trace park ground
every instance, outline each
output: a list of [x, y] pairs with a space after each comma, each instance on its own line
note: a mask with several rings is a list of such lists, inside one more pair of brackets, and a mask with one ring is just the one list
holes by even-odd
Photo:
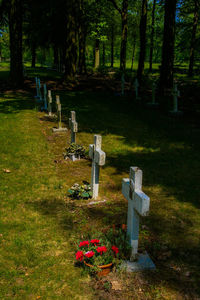
[[[198, 77], [190, 81], [180, 73], [179, 78], [183, 96], [182, 108], [185, 114], [176, 118], [158, 110], [153, 110], [134, 101], [131, 91], [127, 92], [128, 96], [120, 97], [114, 92], [119, 83], [99, 76], [84, 79], [75, 87], [71, 86], [64, 88], [59, 81], [60, 74], [41, 68], [34, 69], [28, 68], [25, 89], [12, 91], [4, 80], [8, 73], [6, 65], [1, 69], [2, 87], [0, 97], [0, 202], [1, 209], [0, 230], [0, 299], [7, 299], [200, 299], [200, 193], [199, 189], [200, 159], [199, 155], [200, 141], [199, 104], [196, 97], [199, 90]], [[123, 177], [129, 177], [129, 166], [139, 166], [143, 171], [143, 190], [151, 198], [150, 215], [141, 221], [140, 250], [146, 249], [156, 265], [156, 271], [131, 274], [116, 270], [106, 278], [99, 280], [89, 276], [86, 271], [75, 266], [74, 245], [78, 238], [82, 237], [88, 232], [115, 225], [126, 223], [127, 203], [121, 192], [121, 182]], [[75, 182], [81, 183], [83, 179], [90, 181], [91, 163], [89, 159], [73, 162], [63, 159], [63, 153], [70, 140], [70, 133], [53, 134], [51, 128], [56, 125], [56, 121], [50, 121], [38, 108], [35, 101], [34, 77], [36, 73], [52, 90], [53, 96], [60, 94], [63, 111], [63, 121], [67, 126], [70, 111], [75, 109], [79, 126], [77, 141], [88, 149], [88, 145], [93, 142], [93, 134], [101, 134], [103, 141], [102, 149], [106, 152], [106, 164], [101, 171], [99, 200], [107, 200], [103, 204], [89, 205], [87, 201], [72, 200], [67, 195], [68, 188]], [[150, 93], [148, 89], [143, 98], [148, 99]]]

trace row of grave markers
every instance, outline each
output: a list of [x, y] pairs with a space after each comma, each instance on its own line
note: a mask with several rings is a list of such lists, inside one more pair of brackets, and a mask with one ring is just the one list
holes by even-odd
[[[148, 215], [150, 207], [150, 199], [142, 190], [142, 171], [137, 167], [130, 167], [130, 171], [129, 178], [124, 178], [122, 181], [122, 194], [128, 201], [127, 224], [127, 232], [131, 248], [131, 254], [130, 261], [124, 261], [124, 267], [129, 271], [137, 271], [147, 269], [155, 269], [155, 266], [151, 259], [147, 253], [144, 254], [138, 253], [139, 228], [140, 218]], [[98, 199], [99, 183], [99, 175], [101, 166], [105, 165], [106, 153], [101, 149], [102, 143], [102, 137], [99, 135], [94, 135], [94, 144], [89, 144], [89, 156], [92, 160], [91, 183], [91, 187], [94, 200]], [[43, 96], [44, 110], [48, 111], [48, 116], [53, 118], [52, 107], [52, 98], [51, 91], [46, 89], [46, 85], [44, 83], [44, 91]], [[69, 127], [71, 131], [71, 143], [76, 143], [76, 134], [78, 131], [78, 124], [76, 120], [76, 115], [75, 111], [71, 111], [71, 115], [69, 119]], [[53, 128], [53, 132], [67, 131], [67, 128], [62, 128], [61, 115], [61, 107], [60, 98], [57, 94], [56, 98], [56, 102], [58, 117], [58, 128]], [[37, 99], [42, 103], [41, 86], [40, 81], [37, 77], [36, 84]]]
[[[178, 99], [180, 96], [180, 92], [176, 83], [175, 83], [172, 90], [173, 102], [173, 110], [169, 113], [177, 114], [181, 113], [178, 108]], [[152, 101], [147, 104], [150, 106], [158, 106], [159, 104], [160, 103], [156, 102], [156, 85], [155, 80], [152, 84]], [[135, 94], [135, 99], [138, 100], [140, 99], [139, 94], [139, 82], [137, 78], [136, 78], [133, 85], [134, 86]], [[124, 96], [125, 90], [124, 92], [125, 86], [125, 78], [124, 73], [122, 73], [121, 80], [121, 95]]]

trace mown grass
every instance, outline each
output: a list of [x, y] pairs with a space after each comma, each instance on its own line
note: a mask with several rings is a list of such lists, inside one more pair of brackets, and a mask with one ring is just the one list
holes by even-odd
[[[38, 120], [33, 100], [30, 95], [18, 93], [14, 94], [1, 95], [0, 102], [0, 135], [1, 139], [0, 148], [0, 203], [1, 209], [0, 232], [0, 299], [92, 299], [92, 291], [87, 287], [88, 277], [81, 274], [81, 270], [74, 267], [74, 253], [69, 241], [73, 238], [73, 229], [72, 214], [65, 209], [65, 203], [63, 199], [66, 191], [62, 188], [66, 178], [58, 178], [54, 165], [54, 157], [51, 152], [42, 131], [42, 127]], [[10, 170], [10, 173], [5, 173], [3, 169]]]

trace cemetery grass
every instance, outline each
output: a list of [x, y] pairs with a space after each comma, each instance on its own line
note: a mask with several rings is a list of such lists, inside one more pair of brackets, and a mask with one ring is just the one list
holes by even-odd
[[[115, 273], [103, 281], [101, 280], [96, 283], [98, 297], [120, 297], [124, 299], [161, 299], [197, 299], [199, 294], [199, 269], [200, 265], [199, 250], [200, 223], [199, 204], [199, 173], [200, 169], [199, 152], [199, 121], [195, 117], [175, 119], [158, 111], [152, 111], [140, 106], [128, 97], [115, 97], [109, 93], [75, 92], [67, 92], [57, 91], [52, 94], [59, 94], [62, 104], [63, 122], [67, 124], [71, 109], [75, 110], [79, 127], [79, 131], [77, 135], [77, 143], [84, 145], [88, 150], [88, 144], [93, 143], [93, 134], [101, 134], [103, 141], [102, 149], [106, 152], [106, 164], [101, 170], [99, 201], [107, 200], [96, 205], [91, 205], [89, 201], [72, 200], [68, 197], [65, 198], [66, 209], [73, 213], [74, 228], [81, 238], [88, 234], [97, 231], [101, 228], [108, 228], [114, 224], [118, 225], [126, 223], [127, 204], [121, 193], [121, 179], [129, 176], [129, 166], [139, 166], [143, 171], [143, 190], [151, 199], [150, 216], [142, 220], [140, 240], [140, 251], [147, 250], [158, 268], [154, 273], [134, 274]], [[90, 181], [91, 163], [88, 159], [74, 162], [64, 161], [62, 153], [70, 140], [70, 133], [60, 134], [51, 134], [51, 128], [56, 125], [45, 119], [43, 113], [39, 113], [50, 146], [55, 156], [55, 163], [58, 175], [60, 179], [66, 178], [65, 191], [76, 182], [81, 184], [82, 180]], [[105, 286], [112, 286], [113, 281], [119, 284], [117, 291], [110, 288], [109, 294]]]
[[[0, 113], [1, 119], [0, 135], [3, 142], [1, 146], [1, 199], [1, 249], [1, 292], [5, 299], [36, 297], [55, 299], [82, 297], [84, 293], [88, 293], [87, 299], [94, 297], [101, 299], [197, 299], [199, 294], [199, 241], [200, 231], [199, 200], [199, 173], [200, 169], [199, 152], [199, 122], [194, 117], [175, 119], [163, 114], [145, 109], [136, 104], [132, 99], [125, 97], [115, 97], [109, 93], [75, 92], [54, 91], [53, 95], [60, 94], [63, 111], [63, 123], [67, 122], [70, 110], [76, 110], [79, 127], [77, 142], [88, 148], [88, 144], [93, 142], [93, 134], [102, 134], [103, 142], [102, 148], [107, 154], [106, 164], [101, 171], [99, 201], [106, 200], [106, 204], [90, 205], [88, 201], [75, 201], [66, 196], [67, 190], [73, 183], [90, 179], [91, 163], [88, 159], [74, 162], [64, 160], [62, 154], [70, 139], [69, 133], [53, 134], [51, 130], [56, 123], [45, 118], [44, 113], [37, 112], [29, 94], [7, 94], [1, 101]], [[143, 191], [151, 197], [150, 215], [142, 221], [140, 240], [140, 250], [147, 250], [157, 267], [156, 272], [126, 275], [122, 272], [112, 274], [104, 280], [92, 280], [80, 269], [73, 267], [74, 255], [73, 249], [74, 243], [79, 237], [83, 238], [87, 233], [111, 226], [126, 223], [127, 204], [121, 193], [121, 181], [123, 177], [128, 177], [129, 167], [135, 165], [143, 169]], [[12, 173], [4, 173], [3, 169], [8, 169]]]
[[65, 186], [66, 177], [57, 176], [54, 164], [54, 156], [48, 145], [42, 125], [39, 121], [32, 96], [25, 92], [6, 92], [0, 95], [0, 208], [1, 213], [0, 224], [0, 299], [93, 299], [93, 290], [88, 286], [89, 278], [87, 274], [83, 274], [82, 270], [74, 266], [73, 237], [73, 214], [65, 207], [64, 197], [66, 193]]

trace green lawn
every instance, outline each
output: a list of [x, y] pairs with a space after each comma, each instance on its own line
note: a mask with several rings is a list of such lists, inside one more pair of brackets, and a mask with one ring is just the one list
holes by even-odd
[[[66, 195], [67, 189], [74, 183], [90, 179], [91, 163], [88, 159], [74, 162], [63, 160], [63, 151], [70, 139], [70, 132], [59, 134], [53, 134], [51, 128], [56, 124], [44, 117], [44, 113], [40, 113], [35, 110], [34, 101], [29, 94], [1, 94], [0, 111], [0, 136], [2, 141], [0, 145], [1, 211], [0, 239], [1, 245], [0, 261], [1, 287], [0, 293], [2, 299], [36, 299], [39, 295], [43, 299], [84, 299], [84, 295], [88, 294], [85, 299], [107, 299], [111, 296], [115, 299], [197, 299], [200, 292], [199, 288], [200, 248], [199, 240], [200, 232], [200, 196], [199, 185], [200, 163], [199, 152], [200, 148], [199, 135], [200, 129], [198, 119], [182, 117], [175, 119], [158, 111], [152, 111], [135, 103], [130, 97], [115, 97], [107, 92], [81, 92], [53, 91], [53, 99], [59, 93], [62, 105], [64, 119], [67, 123], [71, 109], [76, 111], [79, 130], [77, 141], [88, 149], [88, 145], [93, 142], [93, 134], [101, 134], [103, 139], [102, 149], [107, 153], [106, 164], [101, 171], [99, 200], [108, 200], [104, 205], [88, 206], [86, 201], [72, 201]], [[121, 224], [126, 222], [127, 203], [121, 192], [121, 179], [128, 176], [130, 166], [139, 166], [143, 171], [143, 190], [151, 199], [150, 215], [142, 221], [140, 243], [141, 250], [147, 249], [158, 269], [155, 273], [134, 274], [114, 273], [113, 277], [108, 277], [108, 282], [114, 279], [122, 286], [120, 291], [90, 288], [90, 284], [95, 281], [73, 265], [74, 258], [73, 243], [78, 236], [115, 224]], [[4, 173], [2, 169], [9, 169], [12, 173]]]
[[[54, 157], [50, 150], [40, 124], [32, 97], [27, 94], [8, 94], [1, 95], [0, 102], [0, 135], [1, 139], [0, 148], [0, 204], [1, 208], [0, 233], [0, 299], [40, 299], [72, 299], [93, 299], [91, 290], [87, 288], [88, 276], [81, 276], [81, 270], [74, 267], [74, 252], [69, 242], [73, 237], [73, 230], [72, 214], [66, 210], [63, 198], [66, 192], [62, 187], [67, 178], [58, 178], [54, 164]], [[4, 173], [4, 169], [10, 170], [10, 173]]]

